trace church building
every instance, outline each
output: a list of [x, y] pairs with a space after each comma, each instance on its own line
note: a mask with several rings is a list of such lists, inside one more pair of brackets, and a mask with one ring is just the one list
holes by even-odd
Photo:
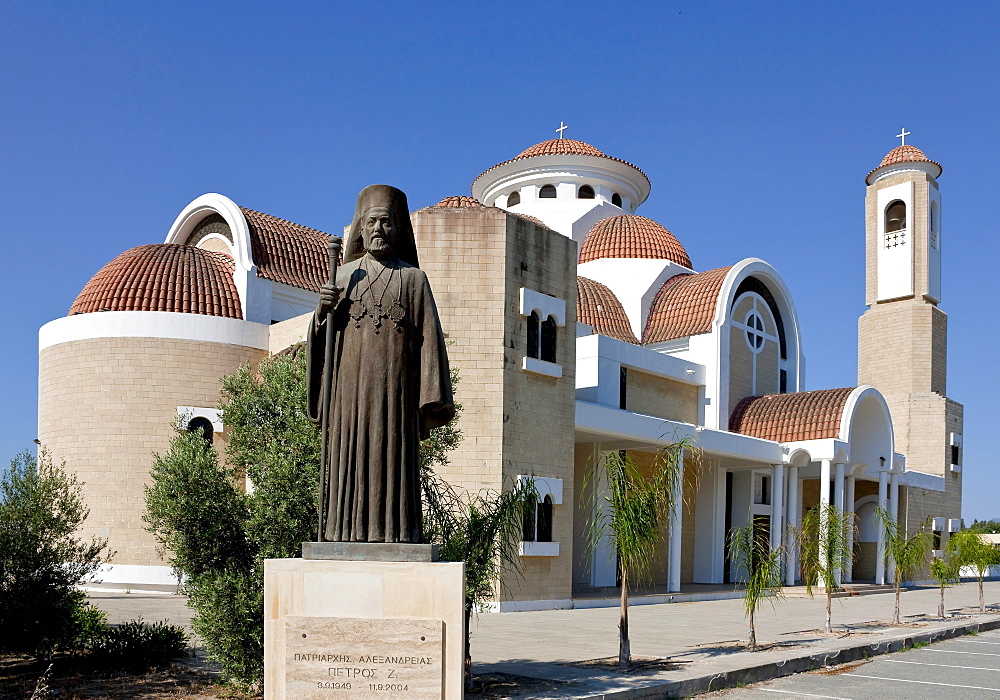
[[[459, 369], [463, 440], [440, 475], [459, 488], [500, 490], [531, 475], [540, 495], [535, 522], [526, 524], [521, 545], [523, 577], [511, 576], [497, 610], [520, 610], [605, 604], [618, 575], [610, 541], [587, 547], [591, 503], [604, 487], [587, 476], [606, 453], [624, 451], [642, 466], [664, 445], [688, 437], [701, 448], [700, 466], [686, 465], [684, 504], [676, 508], [653, 569], [662, 599], [691, 585], [735, 582], [727, 545], [728, 530], [753, 520], [778, 548], [809, 507], [825, 502], [858, 515], [854, 559], [839, 572], [842, 580], [885, 582], [888, 570], [874, 508], [881, 504], [913, 530], [930, 521], [940, 548], [961, 521], [962, 406], [946, 396], [946, 315], [938, 306], [942, 299], [940, 166], [910, 144], [894, 148], [866, 178], [866, 311], [859, 321], [859, 385], [807, 390], [802, 333], [793, 297], [777, 269], [755, 257], [700, 272], [677, 236], [661, 224], [636, 213], [650, 193], [650, 181], [638, 167], [583, 142], [560, 137], [533, 146], [474, 178], [470, 196], [450, 196], [410, 214], [422, 263], [436, 298], [452, 364]], [[177, 417], [211, 431], [217, 448], [224, 451], [227, 431], [217, 409], [221, 377], [302, 340], [326, 275], [329, 234], [239, 205], [224, 195], [206, 194], [185, 206], [159, 243], [142, 242], [109, 262], [85, 285], [65, 316], [42, 326], [39, 336], [39, 440], [81, 478], [91, 514], [84, 533], [107, 537], [116, 554], [102, 575], [106, 583], [168, 585], [175, 580], [142, 520], [152, 454], [166, 450]], [[794, 547], [787, 546], [784, 565], [789, 586], [798, 579]]]

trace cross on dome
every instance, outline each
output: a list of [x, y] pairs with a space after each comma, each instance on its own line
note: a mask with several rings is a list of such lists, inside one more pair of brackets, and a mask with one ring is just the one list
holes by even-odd
[[896, 136], [896, 137], [901, 139], [901, 144], [899, 145], [905, 145], [905, 136], [910, 135], [910, 132], [906, 132], [904, 127], [904, 129], [901, 129], [901, 133], [897, 135]]
[[566, 126], [562, 120], [560, 122], [560, 127], [555, 130], [559, 133], [558, 139], [564, 139], [563, 132], [568, 128], [567, 124]]

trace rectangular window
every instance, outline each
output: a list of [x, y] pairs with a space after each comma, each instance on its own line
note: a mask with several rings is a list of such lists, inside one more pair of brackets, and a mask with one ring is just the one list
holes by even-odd
[[623, 410], [627, 410], [627, 368], [623, 366], [620, 369], [619, 400], [619, 408]]

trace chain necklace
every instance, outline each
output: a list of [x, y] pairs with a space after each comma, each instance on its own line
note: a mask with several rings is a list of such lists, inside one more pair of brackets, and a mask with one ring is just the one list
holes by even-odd
[[[402, 286], [401, 273], [397, 266], [382, 265], [377, 275], [373, 275], [368, 263], [368, 255], [362, 259], [362, 267], [365, 272], [366, 286], [357, 299], [351, 300], [350, 316], [355, 320], [355, 327], [360, 328], [364, 316], [370, 316], [375, 334], [379, 333], [384, 319], [392, 321], [397, 331], [402, 332], [403, 328], [402, 323], [405, 318], [405, 310], [401, 304]], [[395, 276], [398, 283], [398, 291], [395, 299], [387, 310], [382, 308], [385, 295], [392, 283]], [[388, 267], [390, 271], [388, 280], [376, 299], [374, 287]]]

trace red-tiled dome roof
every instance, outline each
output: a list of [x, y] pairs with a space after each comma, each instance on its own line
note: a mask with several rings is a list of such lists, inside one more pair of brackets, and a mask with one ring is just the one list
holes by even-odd
[[438, 207], [449, 207], [453, 208], [464, 207], [483, 207], [482, 203], [473, 197], [467, 196], [450, 196], [443, 199], [433, 206]]
[[638, 344], [626, 314], [619, 300], [607, 286], [585, 277], [577, 277], [578, 295], [577, 320], [593, 327], [596, 333], [634, 344]]
[[642, 340], [644, 344], [663, 342], [677, 338], [710, 332], [715, 314], [717, 301], [724, 280], [731, 267], [726, 267], [695, 274], [681, 274], [668, 279], [658, 292], [651, 305]]
[[920, 149], [910, 145], [902, 145], [893, 149], [884, 157], [879, 166], [868, 173], [866, 179], [872, 175], [878, 169], [889, 165], [893, 165], [906, 162], [925, 162], [933, 164], [939, 168], [938, 177], [943, 169], [940, 163], [930, 160]]
[[199, 314], [242, 319], [241, 304], [233, 278], [234, 262], [230, 255], [178, 244], [152, 244], [129, 249], [101, 268], [84, 287], [69, 310], [69, 315], [103, 311], [161, 311]]
[[607, 155], [595, 147], [584, 142], [572, 139], [552, 139], [529, 147], [513, 158], [493, 166], [476, 177], [473, 183], [473, 188], [478, 180], [491, 171], [502, 166], [516, 161], [539, 156], [558, 155], [578, 155], [598, 157], [618, 162], [633, 168], [641, 174], [648, 183], [648, 178], [642, 170], [627, 161]]
[[609, 157], [604, 153], [592, 145], [581, 141], [570, 139], [551, 139], [530, 147], [519, 154], [513, 160], [543, 155], [585, 155], [603, 157]]
[[580, 264], [603, 258], [641, 258], [670, 260], [690, 269], [692, 265], [689, 257], [684, 248], [672, 233], [660, 224], [648, 218], [636, 215], [620, 215], [599, 221], [592, 227], [583, 244], [579, 258]]
[[249, 226], [253, 259], [259, 277], [313, 291], [318, 291], [328, 278], [330, 234], [266, 214], [242, 207], [240, 208]]
[[854, 388], [840, 388], [796, 393], [749, 397], [742, 400], [736, 407], [730, 419], [729, 431], [779, 442], [831, 438], [839, 437], [841, 419], [844, 407]]

